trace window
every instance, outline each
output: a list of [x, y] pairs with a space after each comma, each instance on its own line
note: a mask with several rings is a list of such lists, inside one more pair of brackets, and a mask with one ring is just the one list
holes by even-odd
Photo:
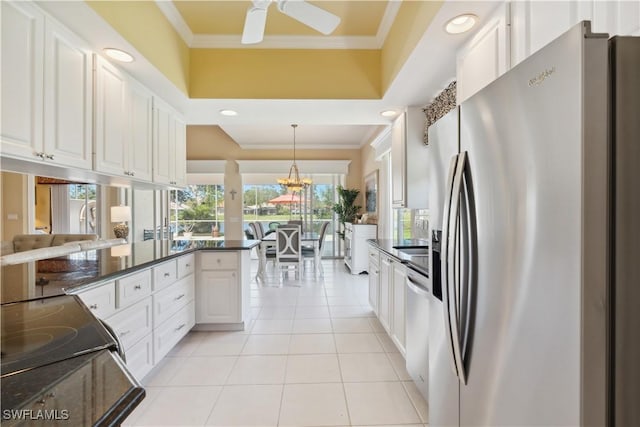
[[170, 229], [174, 238], [214, 238], [223, 238], [224, 234], [224, 185], [189, 185], [183, 190], [173, 190], [170, 195]]

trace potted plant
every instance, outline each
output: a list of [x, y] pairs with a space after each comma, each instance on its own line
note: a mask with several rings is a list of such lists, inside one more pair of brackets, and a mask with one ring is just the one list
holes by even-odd
[[356, 222], [357, 214], [361, 207], [362, 206], [355, 205], [355, 201], [360, 192], [358, 189], [348, 189], [339, 185], [337, 188], [339, 198], [339, 202], [334, 204], [332, 208], [333, 210], [338, 216], [339, 221], [342, 226], [340, 231], [337, 232], [340, 237], [344, 240], [344, 224], [348, 222]]

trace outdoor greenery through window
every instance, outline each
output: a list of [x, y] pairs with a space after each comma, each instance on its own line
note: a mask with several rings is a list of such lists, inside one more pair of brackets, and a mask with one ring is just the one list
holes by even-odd
[[224, 236], [224, 185], [189, 185], [185, 189], [173, 191], [170, 206], [171, 231], [174, 237], [210, 236], [215, 238]]

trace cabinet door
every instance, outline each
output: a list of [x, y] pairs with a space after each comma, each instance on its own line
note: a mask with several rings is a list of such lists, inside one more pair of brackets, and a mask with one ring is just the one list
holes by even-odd
[[387, 332], [390, 333], [390, 319], [391, 299], [392, 295], [391, 293], [392, 269], [391, 260], [386, 256], [381, 258], [379, 274], [379, 290], [380, 292], [379, 297], [378, 316], [379, 320]]
[[92, 53], [79, 38], [65, 28], [47, 18], [45, 25], [44, 88], [44, 151], [48, 161], [75, 168], [91, 169], [92, 165], [93, 78]]
[[156, 98], [154, 101], [154, 120], [153, 149], [153, 157], [154, 161], [153, 168], [153, 182], [163, 184], [170, 184], [172, 180], [172, 159], [175, 148], [175, 121], [173, 118], [173, 111], [168, 105]]
[[128, 156], [128, 175], [138, 180], [152, 181], [153, 152], [153, 98], [152, 93], [139, 83], [128, 79], [130, 134]]
[[405, 323], [406, 303], [406, 288], [405, 283], [407, 274], [405, 267], [401, 264], [395, 261], [392, 263], [393, 273], [392, 284], [393, 292], [393, 299], [392, 322], [391, 326], [392, 332], [392, 338], [396, 345], [403, 354], [405, 353], [405, 333], [406, 327]]
[[200, 276], [200, 280], [196, 289], [196, 315], [197, 323], [236, 323], [241, 321], [240, 315], [239, 298], [240, 291], [238, 277], [235, 271], [226, 271], [203, 271]]
[[0, 5], [1, 9], [1, 52], [2, 56], [1, 67], [1, 116], [0, 120], [1, 150], [3, 156], [8, 155], [23, 157], [29, 159], [37, 159], [36, 154], [43, 151], [42, 129], [43, 71], [44, 16], [38, 9], [26, 2], [13, 2], [1, 1]]
[[127, 170], [126, 164], [128, 145], [127, 90], [126, 78], [120, 71], [105, 60], [95, 55], [96, 77], [95, 130], [95, 170], [116, 175], [124, 175]]
[[509, 4], [505, 3], [499, 6], [487, 23], [459, 52], [457, 56], [457, 99], [458, 105], [497, 78], [509, 69], [510, 61], [509, 16]]
[[406, 173], [406, 157], [405, 144], [406, 134], [405, 123], [406, 117], [404, 113], [394, 121], [391, 131], [392, 145], [391, 157], [392, 189], [392, 201], [393, 207], [404, 207], [406, 202], [406, 189], [405, 185]]
[[373, 263], [369, 263], [369, 303], [376, 314], [378, 314], [378, 309], [379, 287], [380, 286], [379, 279], [379, 270], [377, 265]]
[[184, 122], [176, 118], [175, 121], [175, 151], [173, 157], [173, 175], [172, 184], [178, 187], [182, 187], [186, 186], [186, 126]]

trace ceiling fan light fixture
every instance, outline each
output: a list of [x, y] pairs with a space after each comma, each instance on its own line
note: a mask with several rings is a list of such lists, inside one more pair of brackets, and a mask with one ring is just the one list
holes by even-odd
[[230, 117], [239, 115], [238, 114], [238, 112], [234, 110], [228, 109], [223, 109], [219, 111], [219, 114]]
[[478, 20], [478, 18], [475, 14], [467, 13], [456, 16], [445, 23], [445, 31], [450, 34], [460, 34], [468, 31], [473, 28]]
[[103, 51], [106, 56], [117, 61], [126, 63], [130, 63], [134, 61], [134, 57], [126, 51], [116, 48], [104, 48]]
[[312, 180], [308, 178], [300, 178], [300, 173], [298, 167], [296, 163], [296, 140], [295, 135], [298, 124], [292, 124], [291, 126], [293, 129], [293, 162], [290, 168], [288, 176], [284, 178], [277, 179], [277, 183], [286, 187], [288, 191], [293, 193], [302, 191], [306, 187], [312, 184]]

